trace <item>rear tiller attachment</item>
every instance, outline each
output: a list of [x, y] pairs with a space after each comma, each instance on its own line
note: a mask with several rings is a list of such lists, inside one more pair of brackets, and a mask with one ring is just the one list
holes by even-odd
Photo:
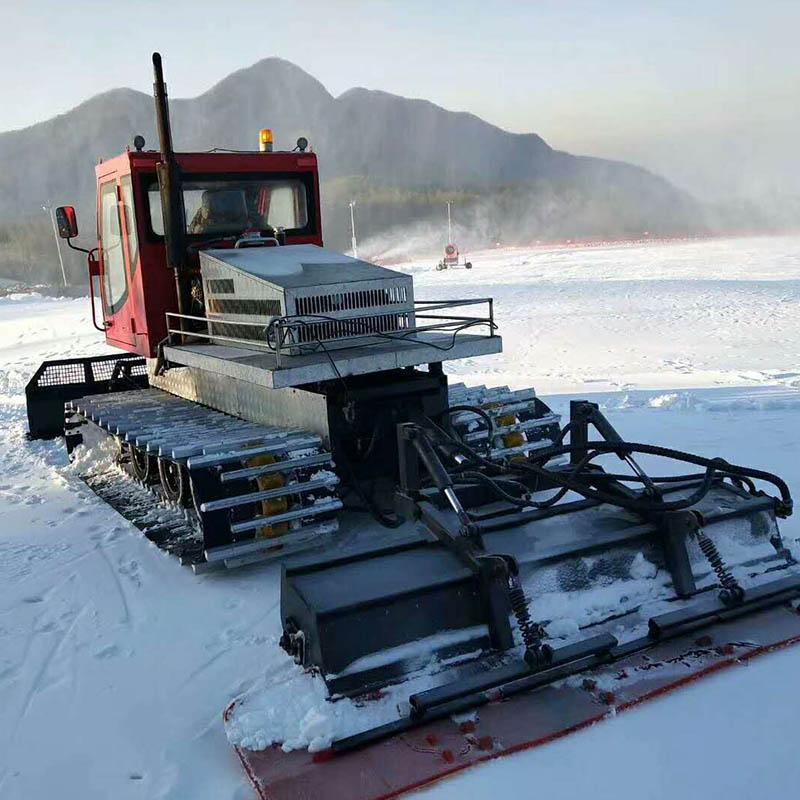
[[[400, 498], [421, 523], [417, 535], [390, 539], [323, 559], [299, 561], [284, 566], [281, 602], [284, 647], [304, 666], [320, 670], [332, 697], [363, 695], [426, 669], [433, 673], [431, 689], [409, 696], [409, 713], [398, 721], [335, 743], [334, 749], [345, 750], [443, 716], [539, 686], [598, 665], [630, 657], [663, 641], [726, 620], [731, 620], [800, 596], [800, 580], [793, 557], [782, 541], [774, 517], [790, 515], [793, 505], [786, 483], [772, 474], [659, 447], [625, 442], [592, 402], [573, 401], [569, 423], [551, 445], [505, 460], [491, 459], [467, 444], [449, 426], [426, 419], [397, 426], [401, 469]], [[634, 458], [640, 455], [662, 457], [701, 468], [689, 475], [651, 477]], [[630, 467], [631, 474], [609, 473], [596, 463], [599, 457], [613, 453]], [[754, 481], [769, 482], [779, 490], [777, 499], [757, 490]], [[493, 422], [477, 407], [473, 413], [491, 428]], [[766, 582], [754, 579], [779, 570], [780, 575]], [[590, 441], [591, 426], [603, 439]]]

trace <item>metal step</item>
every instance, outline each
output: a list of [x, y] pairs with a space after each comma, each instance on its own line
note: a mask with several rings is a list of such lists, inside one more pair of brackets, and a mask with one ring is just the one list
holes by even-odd
[[301, 484], [291, 483], [278, 488], [225, 498], [201, 504], [201, 511], [212, 511], [239, 506], [244, 504], [279, 498], [298, 493], [300, 491], [310, 491], [323, 488], [331, 488], [340, 482], [335, 474], [331, 473], [330, 477], [308, 481]]
[[321, 454], [294, 459], [290, 462], [277, 462], [272, 464], [227, 471], [220, 474], [220, 479], [223, 483], [238, 480], [279, 472], [284, 472], [293, 468], [320, 465], [331, 463], [331, 457], [329, 453], [321, 453]]

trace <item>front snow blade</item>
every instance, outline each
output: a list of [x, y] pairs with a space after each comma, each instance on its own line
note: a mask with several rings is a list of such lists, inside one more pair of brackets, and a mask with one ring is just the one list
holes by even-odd
[[[453, 702], [446, 713], [434, 714], [429, 720], [400, 719], [397, 724], [335, 742], [331, 749], [318, 754], [305, 751], [283, 752], [278, 745], [263, 751], [235, 749], [259, 797], [280, 800], [322, 797], [332, 800], [386, 800], [426, 785], [478, 763], [550, 742], [727, 667], [745, 663], [757, 656], [800, 642], [800, 615], [797, 610], [798, 580], [794, 578], [775, 581], [771, 597], [754, 598], [748, 612], [737, 616], [711, 609], [712, 600], [684, 610], [679, 618], [669, 614], [654, 619], [647, 642], [633, 642], [589, 657], [600, 661], [593, 668], [570, 671], [570, 664], [555, 664], [538, 682], [529, 674], [527, 689], [520, 692], [520, 679], [482, 692], [481, 705], [466, 716], [452, 716]], [[235, 703], [225, 711], [226, 723], [234, 712]], [[578, 658], [571, 666], [584, 664], [587, 658]]]

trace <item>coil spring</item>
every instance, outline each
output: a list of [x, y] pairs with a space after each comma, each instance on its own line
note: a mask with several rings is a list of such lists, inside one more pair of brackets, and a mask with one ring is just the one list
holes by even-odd
[[739, 600], [744, 596], [744, 591], [727, 567], [714, 542], [699, 529], [697, 535], [698, 543], [703, 554], [716, 574], [720, 585], [722, 589], [721, 596], [724, 600], [734, 601]]
[[512, 580], [511, 587], [508, 594], [510, 605], [516, 619], [526, 650], [537, 651], [541, 646], [543, 632], [540, 626], [531, 619], [528, 605], [528, 601], [516, 575]]

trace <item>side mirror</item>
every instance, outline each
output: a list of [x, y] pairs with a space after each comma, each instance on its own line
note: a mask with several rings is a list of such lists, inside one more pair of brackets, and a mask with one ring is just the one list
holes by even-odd
[[78, 228], [75, 210], [72, 206], [57, 207], [55, 214], [59, 238], [70, 239], [78, 236]]

